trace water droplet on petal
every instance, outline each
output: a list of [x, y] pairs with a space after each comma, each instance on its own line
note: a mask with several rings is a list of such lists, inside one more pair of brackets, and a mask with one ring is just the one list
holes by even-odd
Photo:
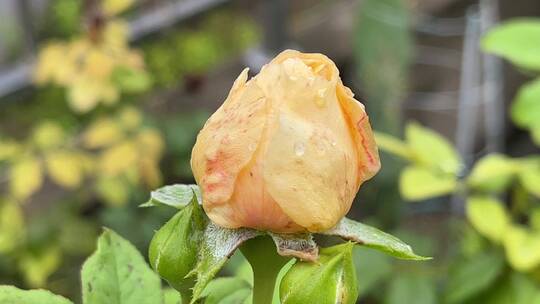
[[327, 90], [326, 88], [322, 88], [317, 91], [317, 95], [315, 99], [315, 101], [316, 105], [320, 107], [324, 107], [326, 103], [325, 96]]
[[298, 142], [294, 144], [294, 152], [297, 156], [301, 156], [305, 154], [305, 144], [301, 142]]
[[332, 141], [331, 144], [334, 148], [337, 144], [337, 142], [336, 141]]
[[254, 151], [256, 147], [254, 143], [252, 143], [248, 145], [248, 150], [250, 151]]

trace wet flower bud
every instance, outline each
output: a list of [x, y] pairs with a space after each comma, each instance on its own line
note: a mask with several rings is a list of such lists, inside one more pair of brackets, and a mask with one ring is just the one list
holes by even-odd
[[282, 304], [298, 304], [309, 303], [332, 304], [336, 303], [349, 304], [355, 304], [358, 296], [357, 282], [355, 268], [352, 259], [352, 250], [354, 245], [351, 242], [339, 245], [322, 249], [319, 261], [315, 262], [303, 262], [299, 261], [294, 264], [284, 277], [281, 283], [280, 290], [280, 298]]
[[205, 225], [205, 221], [201, 207], [194, 201], [174, 215], [162, 228], [157, 231], [152, 240], [149, 247], [149, 260], [152, 267], [155, 271], [173, 287], [181, 292], [185, 292], [192, 287], [193, 280], [184, 278], [195, 266], [200, 244]]
[[353, 98], [352, 92], [342, 84], [337, 68], [331, 60], [322, 54], [307, 54], [289, 50], [283, 52], [263, 68], [259, 74], [248, 81], [248, 70], [244, 70], [235, 82], [225, 102], [210, 118], [200, 132], [192, 152], [191, 165], [195, 178], [203, 193], [203, 206], [210, 219], [221, 226], [229, 228], [247, 227], [278, 232], [324, 231], [334, 226], [349, 210], [360, 185], [375, 174], [380, 168], [379, 158], [369, 121], [363, 105]]

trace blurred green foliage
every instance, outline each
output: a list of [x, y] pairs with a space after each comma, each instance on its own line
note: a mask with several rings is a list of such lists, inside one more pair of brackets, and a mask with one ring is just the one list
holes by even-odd
[[511, 117], [514, 123], [518, 126], [529, 130], [535, 143], [540, 146], [540, 110], [540, 78], [537, 77], [540, 70], [540, 47], [537, 42], [540, 37], [540, 19], [536, 18], [518, 18], [505, 22], [488, 33], [482, 40], [482, 46], [485, 51], [505, 58], [518, 67], [531, 73], [537, 78], [527, 83], [521, 88], [516, 96], [511, 109]]
[[[146, 101], [168, 90], [183, 91], [183, 77], [201, 77], [225, 61], [237, 55], [258, 40], [258, 29], [251, 19], [240, 12], [225, 8], [197, 17], [195, 26], [183, 23], [138, 42], [135, 49], [129, 46], [121, 25], [126, 14], [131, 14], [133, 1], [104, 0], [103, 13], [107, 16], [104, 27], [93, 28], [86, 23], [92, 17], [79, 0], [53, 0], [50, 4], [39, 37], [43, 51], [40, 55], [41, 76], [53, 77], [37, 86], [1, 98], [0, 128], [0, 283], [29, 288], [44, 287], [72, 298], [79, 298], [77, 271], [83, 258], [95, 250], [95, 241], [101, 226], [111, 227], [129, 239], [140, 249], [145, 251], [155, 230], [173, 214], [167, 209], [140, 210], [137, 205], [146, 200], [149, 189], [159, 186], [165, 179], [190, 182], [192, 178], [189, 161], [192, 146], [198, 131], [210, 114], [205, 110], [195, 109], [172, 113], [156, 110]], [[105, 82], [109, 88], [80, 86], [74, 92], [71, 80], [82, 75], [97, 77], [85, 83]], [[177, 302], [176, 292], [168, 292], [166, 297], [171, 304]], [[69, 61], [69, 52], [82, 51], [77, 60]], [[120, 56], [111, 56], [105, 49], [126, 51]], [[92, 30], [102, 34], [101, 40], [93, 41]], [[96, 100], [106, 100], [112, 86], [114, 102]], [[119, 58], [133, 62], [133, 66], [120, 63]], [[74, 76], [65, 78], [67, 71], [75, 71]], [[221, 26], [220, 22], [228, 22], [228, 27]], [[54, 49], [46, 56], [47, 47]], [[105, 95], [95, 95], [100, 89]], [[86, 64], [80, 65], [82, 57]], [[90, 102], [88, 96], [95, 96]]]

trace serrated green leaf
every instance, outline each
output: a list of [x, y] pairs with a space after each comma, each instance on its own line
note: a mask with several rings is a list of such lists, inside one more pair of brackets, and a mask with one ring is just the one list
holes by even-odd
[[461, 160], [457, 152], [450, 142], [445, 138], [431, 129], [424, 127], [419, 124], [414, 122], [411, 122], [406, 125], [405, 134], [406, 141], [414, 153], [416, 162], [420, 165], [435, 169], [445, 173], [456, 175], [461, 170]]
[[165, 205], [180, 209], [186, 206], [195, 198], [200, 205], [202, 202], [201, 193], [199, 187], [196, 185], [192, 185], [176, 184], [163, 187], [151, 192], [151, 196], [150, 200], [146, 203], [139, 206], [142, 207], [148, 207], [161, 205]]
[[391, 235], [373, 227], [364, 224], [344, 217], [335, 227], [322, 233], [322, 234], [339, 236], [344, 239], [352, 241], [364, 246], [378, 250], [386, 253], [397, 258], [411, 260], [429, 260], [430, 258], [420, 256], [414, 253], [411, 247], [399, 239]]
[[389, 153], [400, 157], [406, 160], [410, 160], [412, 161], [414, 157], [414, 153], [408, 146], [405, 142], [397, 138], [387, 134], [379, 132], [374, 132], [375, 138], [378, 148], [384, 151]]
[[479, 294], [494, 284], [504, 269], [505, 264], [503, 256], [496, 252], [484, 252], [465, 260], [459, 260], [455, 266], [450, 270], [449, 277], [445, 293], [445, 303], [452, 304], [456, 304], [463, 303], [467, 300]]
[[540, 232], [536, 231], [532, 231], [520, 226], [515, 225], [508, 228], [504, 237], [504, 245], [508, 261], [512, 267], [519, 271], [528, 271], [540, 266]]
[[163, 297], [161, 289], [161, 285], [159, 277], [152, 271], [143, 258], [134, 246], [111, 230], [106, 229], [98, 240], [98, 247], [96, 251], [84, 264], [81, 271], [83, 300], [83, 304], [135, 304], [162, 303]]
[[511, 117], [514, 123], [523, 128], [530, 128], [533, 126], [537, 126], [538, 118], [540, 115], [540, 78], [527, 83], [520, 88], [511, 106]]
[[517, 163], [511, 159], [501, 154], [491, 154], [484, 157], [477, 162], [471, 172], [467, 180], [467, 182], [472, 188], [485, 191], [499, 192], [506, 189], [520, 168]]
[[423, 167], [409, 166], [402, 171], [400, 176], [399, 183], [400, 193], [405, 199], [415, 201], [427, 199], [452, 193], [457, 188], [457, 181], [455, 176], [441, 173], [438, 173]]
[[468, 219], [474, 228], [481, 234], [494, 242], [499, 243], [504, 239], [504, 235], [511, 224], [511, 219], [506, 210], [502, 202], [499, 201], [490, 197], [482, 196], [472, 196], [467, 199], [466, 212]]
[[[233, 277], [226, 278], [218, 278], [211, 281], [207, 286], [201, 295], [202, 298], [204, 298], [204, 304], [213, 304], [236, 303], [242, 303], [251, 293], [251, 286], [245, 281], [239, 278]], [[245, 291], [241, 294], [235, 294], [236, 292], [243, 290], [247, 290], [247, 294]], [[236, 300], [236, 302], [231, 302], [232, 299]]]
[[540, 45], [537, 43], [540, 39], [540, 20], [531, 18], [518, 18], [505, 22], [491, 30], [486, 34], [482, 40], [482, 48], [487, 52], [498, 55], [510, 61], [514, 64], [521, 67], [536, 70], [540, 69]]
[[5, 304], [72, 304], [72, 302], [62, 297], [45, 290], [22, 290], [12, 286], [0, 286], [0, 303]]
[[280, 288], [280, 293], [281, 303], [286, 304], [293, 304], [316, 303], [327, 304], [335, 303], [352, 304], [356, 302], [358, 296], [356, 272], [352, 259], [352, 252], [353, 246], [350, 242], [330, 247], [321, 249], [320, 257], [317, 263], [297, 261], [289, 270], [282, 280]]
[[207, 285], [224, 265], [228, 259], [242, 243], [261, 234], [261, 233], [255, 230], [242, 228], [238, 229], [229, 229], [218, 226], [211, 222], [206, 227], [199, 252], [199, 258], [196, 266], [188, 276], [196, 276], [197, 280], [193, 290], [193, 294], [192, 303], [195, 303], [201, 296], [203, 291]]

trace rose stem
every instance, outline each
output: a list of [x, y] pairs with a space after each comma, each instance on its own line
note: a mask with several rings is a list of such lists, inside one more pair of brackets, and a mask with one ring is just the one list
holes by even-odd
[[271, 304], [274, 293], [274, 288], [276, 284], [276, 279], [281, 269], [290, 259], [277, 254], [275, 245], [269, 236], [259, 236], [244, 243], [241, 247], [241, 251], [251, 265], [253, 270], [253, 304]]

